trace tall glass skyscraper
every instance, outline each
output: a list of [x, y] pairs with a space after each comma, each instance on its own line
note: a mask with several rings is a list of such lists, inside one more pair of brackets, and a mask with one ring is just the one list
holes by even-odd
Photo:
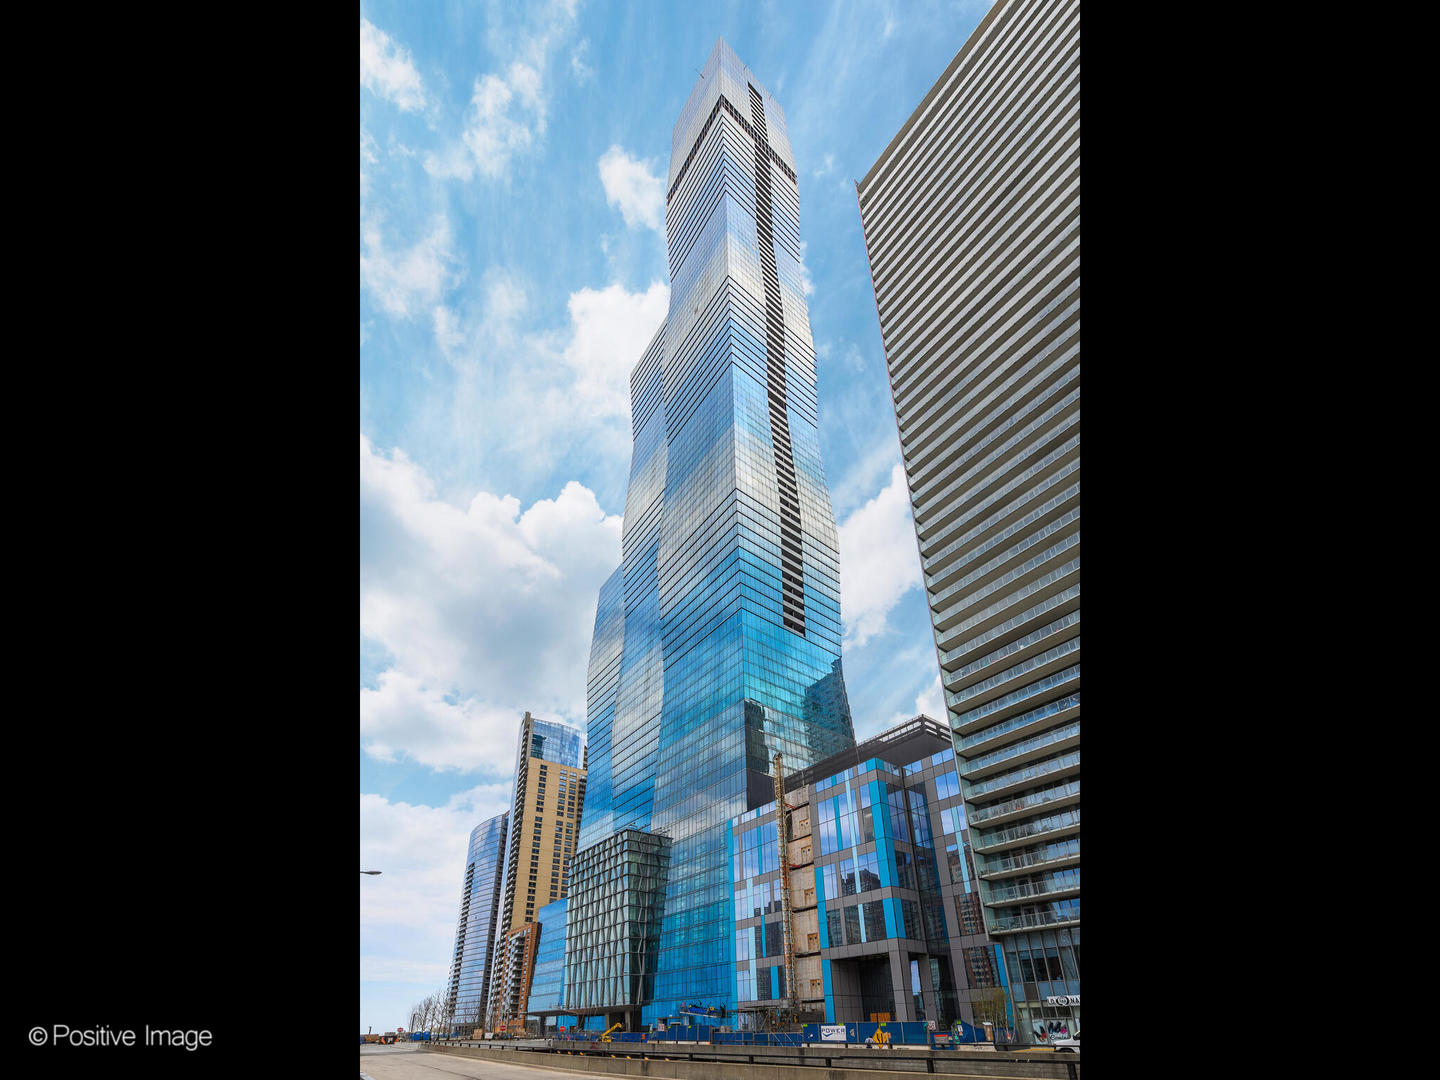
[[998, 0], [859, 185], [859, 201], [953, 740], [986, 929], [1004, 947], [1019, 1024], [1038, 1041], [1078, 1028], [1080, 932], [1080, 307], [1079, 0]]
[[[696, 1003], [733, 1008], [734, 975], [728, 822], [773, 798], [771, 759], [779, 751], [790, 768], [802, 768], [855, 744], [841, 666], [837, 536], [819, 453], [814, 356], [801, 280], [796, 174], [781, 107], [723, 41], [718, 41], [674, 128], [667, 192], [667, 239], [672, 282], [669, 315], [631, 375], [634, 447], [620, 566], [600, 592], [589, 672], [588, 701], [589, 787], [579, 843], [583, 849], [626, 829], [663, 834], [670, 844], [663, 913], [654, 964], [654, 998], [643, 1003], [643, 1021], [675, 1015], [679, 1004]], [[587, 929], [572, 917], [569, 941], [582, 942]]]
[[456, 1028], [462, 1030], [478, 1027], [483, 1023], [488, 998], [491, 960], [497, 932], [496, 926], [500, 905], [509, 814], [503, 813], [480, 824], [471, 832], [451, 971], [447, 989], [446, 1010]]

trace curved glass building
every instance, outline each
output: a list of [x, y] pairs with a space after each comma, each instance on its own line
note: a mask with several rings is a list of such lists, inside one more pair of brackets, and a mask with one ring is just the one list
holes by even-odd
[[[674, 128], [667, 188], [667, 240], [672, 283], [668, 316], [632, 373], [633, 459], [624, 522], [622, 565], [601, 589], [589, 668], [587, 733], [591, 761], [581, 849], [628, 829], [661, 834], [669, 842], [663, 911], [644, 1002], [608, 1002], [642, 1006], [643, 1022], [676, 1015], [681, 1004], [734, 1008], [734, 975], [728, 821], [773, 799], [771, 760], [780, 751], [789, 767], [802, 768], [855, 744], [842, 670], [837, 537], [819, 453], [814, 355], [801, 279], [796, 172], [782, 109], [722, 39], [718, 41]], [[586, 930], [572, 905], [568, 941], [585, 941]], [[571, 896], [588, 889], [578, 854]]]
[[447, 992], [447, 1011], [458, 1030], [479, 1027], [483, 1022], [489, 991], [489, 976], [501, 895], [509, 815], [504, 813], [480, 823], [471, 833], [451, 971]]

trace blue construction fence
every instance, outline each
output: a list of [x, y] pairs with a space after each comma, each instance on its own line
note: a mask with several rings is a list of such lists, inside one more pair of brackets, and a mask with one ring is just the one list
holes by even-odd
[[715, 1033], [714, 1042], [720, 1045], [792, 1046], [802, 1046], [805, 1041], [803, 1033], [770, 1033], [742, 1031], [738, 1032]]
[[[958, 1031], [934, 1031], [924, 1022], [852, 1022], [832, 1025], [805, 1024], [800, 1032], [770, 1033], [744, 1031], [722, 1032], [708, 1024], [673, 1025], [663, 1032], [615, 1032], [610, 1036], [613, 1043], [682, 1042], [709, 1043], [715, 1045], [797, 1046], [810, 1044], [863, 1045], [882, 1028], [888, 1033], [892, 1044], [943, 1047], [987, 1042], [984, 1029], [957, 1021]], [[598, 1041], [601, 1031], [568, 1031], [554, 1035], [557, 1040], [586, 1043]], [[1004, 1039], [1008, 1033], [1002, 1028], [998, 1037]]]
[[[610, 1040], [615, 1043], [639, 1043], [672, 1038], [668, 1033], [628, 1032], [617, 1031], [610, 1034]], [[601, 1030], [574, 1031], [558, 1032], [551, 1037], [560, 1041], [583, 1043], [591, 1043], [599, 1041], [603, 1033]], [[704, 1037], [697, 1039], [688, 1035], [681, 1035], [686, 1029], [676, 1028], [677, 1037], [683, 1037], [687, 1041], [709, 1041]]]
[[[720, 1032], [717, 1026], [696, 1024], [688, 1025], [676, 1024], [661, 1032], [613, 1032], [610, 1037], [613, 1043], [639, 1043], [661, 1041], [723, 1044], [800, 1045], [801, 1039], [799, 1033], [787, 1033], [777, 1037], [791, 1041], [780, 1043], [764, 1043], [766, 1036], [748, 1032]], [[603, 1032], [595, 1030], [558, 1033], [553, 1037], [563, 1041], [590, 1043], [599, 1039]]]
[[[893, 1045], [931, 1045], [933, 1035], [937, 1046], [952, 1043], [974, 1043], [986, 1041], [983, 1030], [959, 1021], [960, 1034], [956, 1035], [949, 1031], [934, 1031], [924, 1022], [861, 1022], [851, 1021], [843, 1024], [826, 1025], [816, 1024], [803, 1025], [802, 1033], [805, 1041], [812, 1043], [833, 1042], [847, 1044], [864, 1044], [880, 1030], [887, 1032]], [[842, 1029], [843, 1037], [837, 1038]]]

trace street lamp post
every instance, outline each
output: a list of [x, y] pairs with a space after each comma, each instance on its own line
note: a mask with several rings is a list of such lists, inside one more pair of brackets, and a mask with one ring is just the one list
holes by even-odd
[[[379, 875], [383, 872], [377, 870], [373, 870], [367, 871], [362, 870], [359, 874], [366, 875]], [[369, 1030], [373, 1031], [373, 1024]]]

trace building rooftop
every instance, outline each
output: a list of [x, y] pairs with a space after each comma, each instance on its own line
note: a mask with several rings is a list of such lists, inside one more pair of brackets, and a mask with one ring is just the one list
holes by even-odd
[[857, 744], [854, 749], [843, 751], [826, 758], [808, 768], [786, 776], [786, 791], [818, 781], [874, 758], [902, 767], [952, 747], [951, 732], [947, 725], [925, 714], [920, 715]]

